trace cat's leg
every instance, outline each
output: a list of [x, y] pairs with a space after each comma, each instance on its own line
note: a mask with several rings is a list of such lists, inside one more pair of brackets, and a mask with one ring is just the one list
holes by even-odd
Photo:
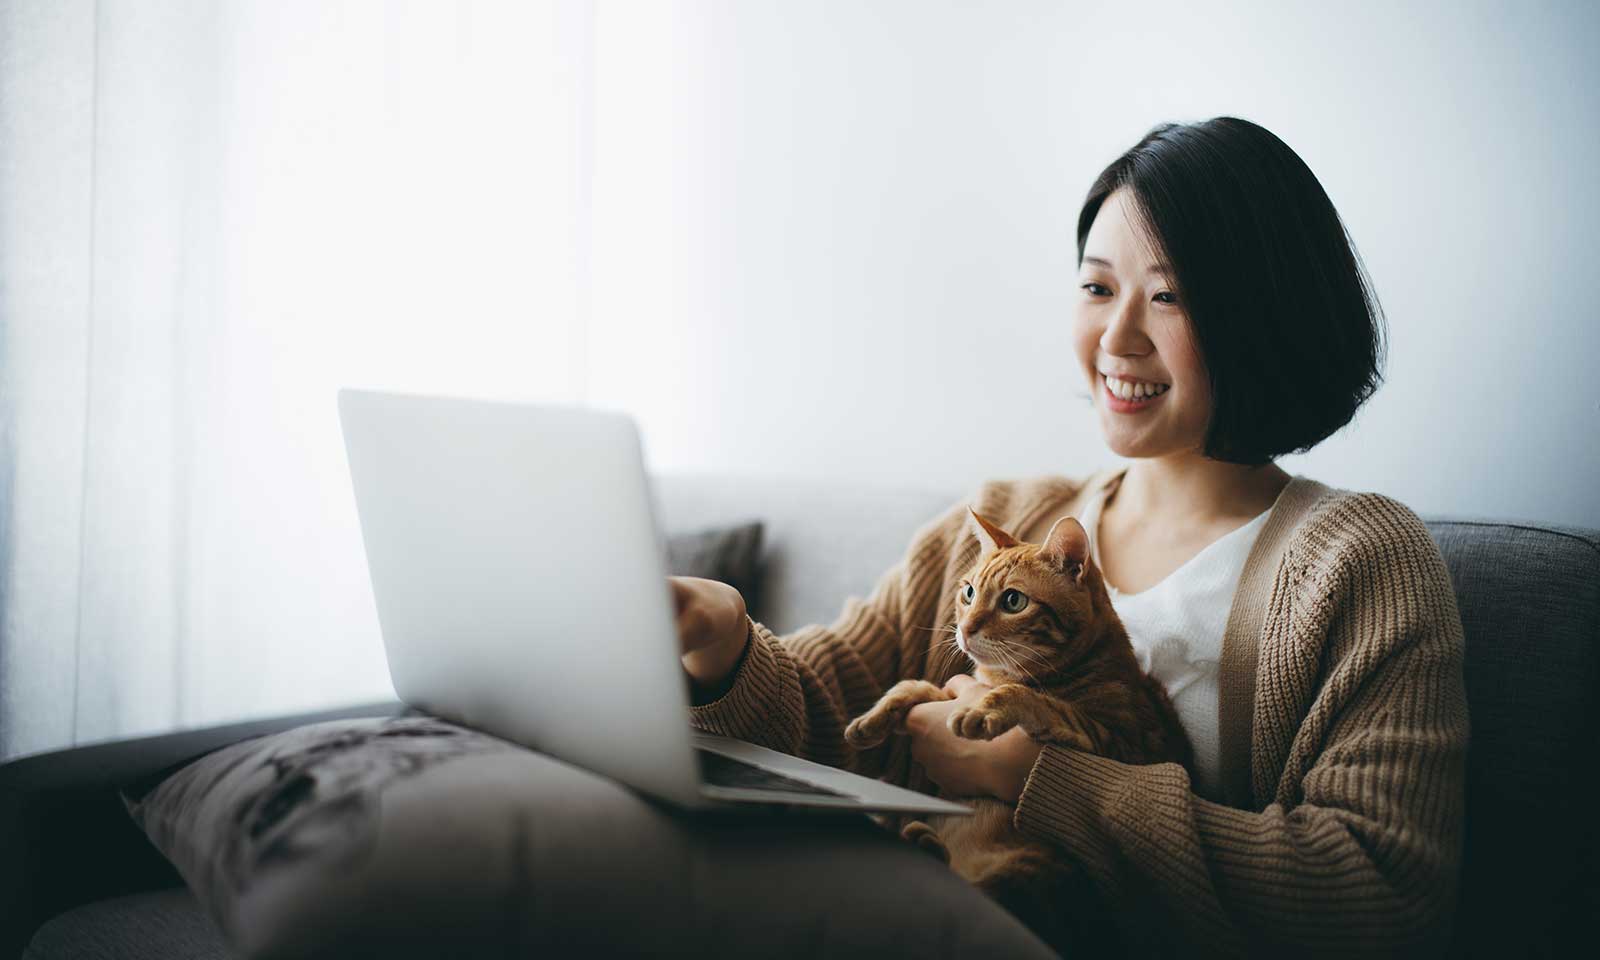
[[1047, 696], [1033, 689], [1016, 684], [1004, 684], [989, 691], [971, 707], [954, 710], [948, 721], [951, 731], [964, 738], [990, 740], [1019, 725], [1035, 740], [1069, 746], [1100, 754], [1110, 735], [1105, 727], [1071, 702]]
[[916, 705], [926, 702], [953, 699], [944, 689], [926, 680], [904, 680], [891, 687], [869, 711], [853, 720], [845, 729], [844, 740], [855, 749], [863, 749], [879, 745], [894, 731], [903, 731], [905, 715]]
[[950, 852], [936, 830], [924, 821], [915, 820], [906, 824], [901, 833], [902, 838], [916, 845], [946, 864], [950, 863]]
[[1037, 742], [1056, 744], [1104, 756], [1111, 754], [1115, 738], [1110, 729], [1089, 712], [1071, 702], [1052, 698], [1039, 698], [1036, 704], [1037, 710], [1030, 715], [1020, 719], [1019, 724]]
[[947, 722], [950, 730], [958, 736], [968, 739], [991, 740], [1015, 726], [1039, 715], [1041, 695], [1032, 689], [1016, 684], [1003, 684], [987, 692], [970, 707], [959, 708], [951, 713]]

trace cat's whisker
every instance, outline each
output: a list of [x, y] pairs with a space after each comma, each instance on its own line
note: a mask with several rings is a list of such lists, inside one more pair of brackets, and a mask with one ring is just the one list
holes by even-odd
[[1037, 677], [1026, 667], [1017, 655], [1024, 652], [1032, 653], [1021, 648], [1002, 648], [1001, 653], [1009, 668], [1021, 674], [1034, 684], [1038, 683]]
[[1019, 656], [1025, 656], [1042, 664], [1048, 664], [1049, 660], [1044, 654], [1037, 650], [1027, 646], [1015, 646], [1010, 648], [1010, 652]]
[[930, 672], [936, 675], [942, 675], [945, 671], [959, 663], [960, 659], [964, 654], [956, 643], [956, 629], [952, 626], [947, 626], [948, 634], [933, 643], [930, 652], [939, 658], [933, 662], [933, 668]]

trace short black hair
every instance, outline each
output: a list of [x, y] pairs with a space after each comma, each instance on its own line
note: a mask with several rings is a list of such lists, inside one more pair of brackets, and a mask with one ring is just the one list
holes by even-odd
[[1159, 124], [1098, 175], [1082, 207], [1078, 222], [1078, 262], [1081, 267], [1086, 237], [1104, 200], [1120, 187], [1129, 189], [1139, 230], [1167, 262], [1207, 371], [1215, 404], [1203, 447], [1206, 457], [1249, 465], [1263, 465], [1286, 453], [1305, 452], [1344, 426], [1381, 383], [1385, 345], [1384, 318], [1371, 282], [1338, 213], [1314, 174], [1294, 151], [1266, 128], [1226, 115], [1194, 124]]

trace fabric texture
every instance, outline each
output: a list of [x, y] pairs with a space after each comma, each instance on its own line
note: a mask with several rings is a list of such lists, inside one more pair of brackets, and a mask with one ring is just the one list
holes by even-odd
[[973, 956], [1050, 957], [1049, 951], [1023, 926], [939, 863], [860, 816], [683, 818], [605, 778], [487, 735], [425, 716], [325, 722], [235, 744], [190, 764], [130, 805], [132, 815], [185, 879], [239, 957], [441, 957], [705, 955], [782, 957]]
[[[1250, 551], [1227, 624], [1219, 676], [1224, 804], [1198, 797], [1178, 764], [1134, 766], [1050, 745], [1041, 751], [1014, 815], [1019, 829], [1057, 844], [1092, 875], [1130, 945], [1154, 951], [1203, 947], [1223, 954], [1297, 948], [1319, 954], [1442, 950], [1454, 911], [1461, 857], [1468, 716], [1464, 689], [1462, 627], [1448, 571], [1424, 524], [1406, 506], [1381, 495], [1337, 490], [1298, 476], [1285, 489]], [[930, 633], [953, 620], [954, 585], [975, 561], [980, 545], [965, 532], [965, 501], [919, 529], [903, 559], [885, 574], [867, 599], [851, 597], [833, 624], [810, 626], [780, 638], [752, 619], [747, 653], [727, 694], [689, 711], [696, 726], [937, 793], [910, 757], [906, 737], [857, 753], [843, 745], [842, 727], [898, 679], [918, 677], [942, 683], [962, 667], [930, 656]], [[1078, 512], [1085, 496], [1122, 472], [1105, 471], [1085, 480], [1056, 476], [986, 483], [969, 503], [1022, 539], [1035, 539], [1050, 519]]]
[[1488, 521], [1438, 519], [1428, 524], [1452, 572], [1467, 642], [1466, 685], [1472, 712], [1472, 736], [1466, 772], [1468, 801], [1462, 887], [1453, 952], [1474, 956], [1555, 956], [1593, 951], [1593, 919], [1600, 915], [1600, 819], [1595, 818], [1592, 799], [1600, 793], [1600, 769], [1593, 761], [1600, 725], [1595, 698], [1600, 686], [1600, 537], [1597, 531]]
[[22, 956], [22, 960], [149, 960], [157, 955], [165, 960], [228, 960], [232, 957], [220, 933], [188, 890], [180, 888], [136, 894], [99, 901], [70, 910], [45, 923], [35, 934]]

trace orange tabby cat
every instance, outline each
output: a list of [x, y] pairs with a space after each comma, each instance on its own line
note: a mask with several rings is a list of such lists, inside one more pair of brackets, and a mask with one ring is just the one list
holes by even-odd
[[[1192, 772], [1192, 748], [1164, 687], [1141, 669], [1090, 555], [1087, 534], [1076, 519], [1067, 516], [1054, 523], [1041, 546], [1017, 541], [974, 511], [969, 511], [983, 549], [972, 571], [958, 586], [954, 643], [975, 663], [974, 678], [993, 687], [971, 707], [956, 710], [947, 718], [951, 731], [964, 738], [990, 740], [1019, 725], [1038, 742], [1065, 746], [1136, 764], [1175, 760]], [[1051, 941], [1058, 915], [1069, 908], [1061, 899], [1081, 881], [1064, 855], [1047, 844], [1024, 837], [1012, 825], [1014, 805], [992, 798], [974, 798], [972, 816], [944, 816], [906, 824], [901, 834], [928, 849]], [[904, 732], [904, 717], [915, 704], [954, 697], [925, 679], [896, 683], [869, 711], [852, 721], [843, 734], [852, 748], [863, 749], [881, 744], [891, 732]]]

